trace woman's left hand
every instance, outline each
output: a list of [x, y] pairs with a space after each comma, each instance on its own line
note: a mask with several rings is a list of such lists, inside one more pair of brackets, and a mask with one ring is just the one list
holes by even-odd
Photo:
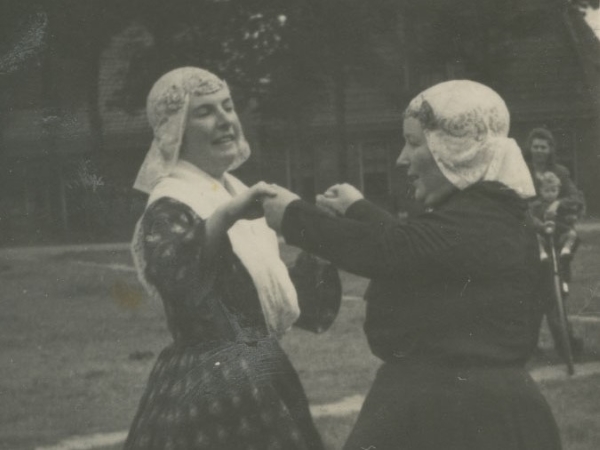
[[274, 231], [279, 232], [281, 231], [281, 226], [285, 210], [290, 203], [300, 198], [299, 196], [282, 187], [275, 185], [270, 185], [276, 194], [275, 196], [264, 197], [262, 206], [267, 223]]

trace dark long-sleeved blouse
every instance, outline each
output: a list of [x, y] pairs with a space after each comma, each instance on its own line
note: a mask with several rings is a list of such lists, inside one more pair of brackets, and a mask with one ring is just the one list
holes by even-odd
[[528, 220], [527, 204], [513, 192], [498, 183], [482, 182], [453, 195], [433, 211], [425, 213], [404, 225], [389, 214], [365, 200], [358, 201], [349, 207], [343, 220], [331, 218], [314, 207], [300, 201], [292, 202], [285, 211], [282, 227], [287, 242], [315, 253], [354, 273], [372, 279], [365, 297], [367, 303], [366, 334], [373, 353], [385, 361], [421, 357], [453, 363], [498, 364], [524, 364], [536, 345], [540, 322], [545, 305], [538, 301], [541, 277], [534, 231]]
[[560, 449], [560, 438], [550, 408], [523, 366], [535, 347], [544, 305], [539, 299], [541, 276], [534, 229], [528, 220], [527, 203], [500, 183], [482, 182], [454, 194], [431, 212], [424, 213], [405, 224], [365, 200], [358, 201], [348, 209], [344, 219], [331, 218], [314, 207], [298, 200], [286, 207], [282, 227], [287, 242], [318, 254], [347, 270], [371, 279], [365, 298], [367, 306], [365, 332], [373, 353], [384, 360], [369, 391], [344, 450], [366, 448], [430, 450], [556, 450]]

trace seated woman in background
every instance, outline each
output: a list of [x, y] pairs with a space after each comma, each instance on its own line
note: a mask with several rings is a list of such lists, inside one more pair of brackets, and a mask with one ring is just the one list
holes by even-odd
[[548, 130], [544, 128], [535, 128], [528, 134], [527, 145], [525, 152], [526, 156], [529, 161], [529, 166], [538, 195], [539, 193], [540, 184], [544, 174], [548, 172], [554, 173], [560, 179], [560, 188], [558, 197], [561, 202], [566, 200], [572, 202], [578, 202], [583, 204], [583, 199], [581, 193], [571, 178], [569, 170], [563, 165], [556, 162], [556, 144], [553, 134]]
[[[529, 160], [529, 167], [535, 184], [538, 201], [541, 194], [541, 184], [544, 177], [548, 172], [553, 173], [560, 181], [557, 210], [561, 212], [561, 215], [568, 216], [573, 229], [577, 221], [583, 214], [585, 204], [583, 196], [571, 178], [569, 170], [564, 166], [556, 162], [556, 144], [553, 134], [545, 128], [534, 128], [529, 134], [525, 153]], [[554, 307], [547, 315], [547, 320], [556, 349], [559, 354], [563, 354], [558, 312]], [[560, 268], [563, 281], [567, 283], [571, 281], [571, 261], [577, 249], [579, 240], [576, 238], [567, 258], [563, 258], [560, 262]], [[571, 325], [569, 328], [570, 342], [574, 356], [580, 356], [584, 349], [584, 344], [582, 339], [574, 335]], [[552, 291], [553, 287], [552, 281], [548, 280], [543, 287], [546, 295], [550, 298], [554, 295]], [[564, 299], [567, 300], [568, 292], [564, 292]]]
[[140, 278], [151, 294], [163, 303], [168, 323], [174, 342], [162, 351], [151, 374], [125, 444], [125, 449], [202, 449], [219, 450], [274, 449], [322, 449], [322, 443], [311, 418], [307, 400], [298, 376], [277, 340], [297, 319], [299, 312], [296, 293], [286, 267], [280, 259], [277, 237], [263, 220], [260, 199], [274, 193], [271, 187], [261, 182], [249, 188], [228, 172], [242, 164], [250, 153], [226, 83], [211, 73], [198, 68], [186, 67], [171, 71], [157, 81], [148, 97], [147, 114], [154, 133], [154, 140], [133, 187], [149, 194], [148, 204], [136, 228], [133, 245], [133, 253]]
[[363, 198], [358, 190], [347, 184], [333, 186], [312, 206], [281, 187], [276, 197], [264, 197], [265, 216], [270, 226], [282, 233], [287, 242], [334, 262], [339, 267], [372, 280], [365, 295], [367, 312], [364, 328], [372, 352], [383, 361], [344, 449], [479, 450], [555, 450], [561, 448], [559, 433], [549, 406], [524, 366], [535, 350], [546, 303], [539, 295], [542, 276], [535, 231], [528, 214], [528, 201], [535, 193], [531, 176], [517, 144], [508, 137], [509, 113], [503, 100], [492, 89], [468, 80], [443, 82], [419, 94], [409, 105], [405, 113], [404, 128], [405, 145], [396, 164], [407, 167], [408, 175], [415, 188], [415, 197], [429, 209], [405, 223]]

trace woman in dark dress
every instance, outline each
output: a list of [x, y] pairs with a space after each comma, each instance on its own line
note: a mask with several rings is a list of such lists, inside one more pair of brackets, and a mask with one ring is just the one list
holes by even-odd
[[372, 279], [365, 296], [367, 311], [364, 328], [372, 352], [383, 361], [344, 449], [349, 450], [372, 449], [451, 450], [555, 450], [561, 447], [557, 426], [549, 407], [524, 366], [535, 349], [542, 316], [547, 306], [539, 296], [540, 270], [535, 232], [528, 221], [527, 200], [535, 194], [531, 177], [516, 142], [508, 137], [509, 113], [502, 99], [488, 87], [464, 79], [442, 83], [423, 92], [412, 101], [405, 112], [404, 135], [406, 142], [397, 165], [406, 166], [418, 200], [429, 209], [405, 223], [362, 198], [361, 193], [348, 184], [335, 185], [318, 198], [318, 209], [300, 200], [293, 194], [279, 187], [277, 196], [265, 198], [263, 205], [268, 224], [282, 233], [287, 242], [331, 260], [344, 269]]
[[151, 374], [125, 444], [125, 449], [240, 449], [322, 449], [321, 441], [312, 421], [304, 391], [294, 369], [276, 339], [291, 326], [299, 314], [296, 294], [285, 266], [279, 257], [276, 234], [265, 224], [259, 199], [274, 193], [264, 182], [249, 188], [227, 172], [245, 161], [250, 153], [225, 82], [203, 69], [187, 67], [169, 72], [156, 82], [148, 97], [147, 113], [154, 132], [154, 140], [137, 178], [135, 188], [149, 194], [148, 205], [137, 226], [133, 244], [133, 253], [140, 278], [151, 294], [163, 303], [174, 342], [162, 351]]
[[[556, 175], [560, 181], [559, 201], [557, 223], [565, 211], [580, 217], [584, 209], [584, 200], [583, 195], [571, 178], [569, 170], [564, 166], [556, 162], [556, 143], [553, 134], [545, 128], [534, 128], [529, 132], [525, 155], [529, 162], [529, 166], [537, 193], [539, 194], [542, 181], [545, 173], [550, 172]], [[559, 354], [563, 354], [561, 339], [560, 321], [557, 309], [553, 307], [546, 316], [556, 349]], [[573, 251], [565, 258], [561, 258], [559, 262], [563, 280], [567, 283], [571, 281], [571, 262], [579, 243], [577, 238]], [[574, 356], [578, 357], [583, 353], [584, 347], [583, 339], [575, 336], [569, 323], [568, 331], [570, 344]], [[545, 293], [550, 299], [553, 295], [553, 280], [547, 280]], [[534, 218], [534, 223], [539, 233], [545, 233], [546, 224]], [[568, 300], [568, 292], [563, 292], [564, 301]]]

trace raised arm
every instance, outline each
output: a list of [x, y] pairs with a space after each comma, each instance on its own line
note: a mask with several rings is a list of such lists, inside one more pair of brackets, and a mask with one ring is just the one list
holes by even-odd
[[261, 182], [219, 207], [205, 220], [198, 217], [190, 207], [176, 200], [169, 198], [162, 198], [153, 203], [145, 213], [143, 221], [144, 245], [146, 264], [146, 277], [163, 292], [178, 289], [184, 289], [187, 285], [187, 276], [190, 272], [197, 278], [198, 274], [211, 273], [214, 269], [214, 260], [219, 254], [219, 249], [230, 227], [239, 219], [250, 219], [259, 217], [263, 214], [261, 200], [264, 196], [275, 195], [269, 185]]
[[211, 264], [205, 264], [206, 222], [199, 217], [186, 205], [176, 200], [164, 197], [151, 204], [145, 213], [142, 222], [142, 230], [144, 242], [144, 252], [146, 264], [146, 276], [151, 283], [155, 285], [162, 294], [180, 294], [186, 290], [190, 283], [199, 277], [209, 275], [205, 269], [211, 269]]
[[353, 186], [346, 183], [333, 185], [329, 188], [321, 195], [317, 195], [316, 202], [317, 207], [330, 215], [340, 217], [344, 217], [348, 209], [353, 205], [359, 202], [372, 206], [369, 208], [363, 208], [359, 210], [363, 212], [354, 215], [353, 219], [363, 222], [373, 222], [371, 223], [396, 221], [398, 219], [383, 209], [365, 200], [361, 192]]
[[355, 274], [371, 278], [384, 277], [409, 277], [436, 264], [443, 264], [457, 244], [461, 242], [451, 224], [438, 223], [434, 220], [421, 221], [418, 225], [405, 225], [386, 216], [384, 220], [365, 220], [369, 215], [368, 211], [376, 207], [363, 200], [355, 203], [348, 210], [344, 218], [331, 217], [315, 207], [305, 202], [296, 200], [289, 204], [286, 208], [281, 227], [282, 233], [288, 243], [299, 247], [333, 262], [339, 267]]

